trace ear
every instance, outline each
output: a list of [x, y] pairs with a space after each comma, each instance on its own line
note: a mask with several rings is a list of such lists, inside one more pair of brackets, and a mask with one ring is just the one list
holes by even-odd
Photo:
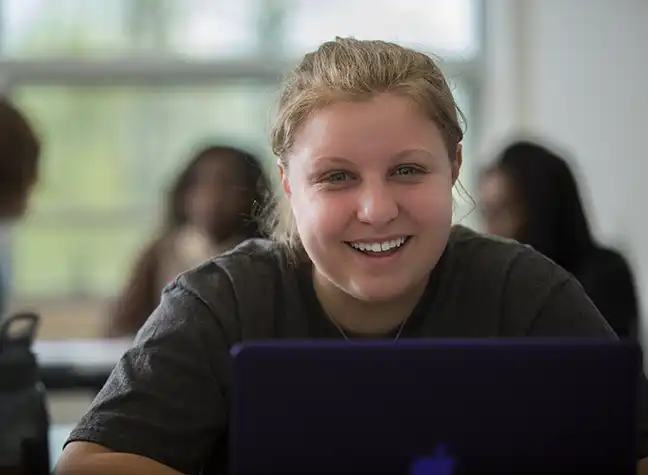
[[453, 186], [458, 180], [462, 164], [463, 156], [463, 147], [461, 143], [457, 144], [457, 149], [456, 156], [452, 164], [452, 180]]
[[282, 190], [286, 197], [290, 198], [291, 192], [290, 186], [287, 175], [287, 171], [278, 159], [277, 165], [279, 172], [281, 183]]

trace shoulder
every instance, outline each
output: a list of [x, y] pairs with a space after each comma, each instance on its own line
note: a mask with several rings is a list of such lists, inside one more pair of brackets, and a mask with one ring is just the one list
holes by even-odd
[[219, 289], [224, 285], [235, 288], [245, 286], [252, 286], [266, 281], [270, 277], [278, 277], [291, 270], [291, 265], [282, 246], [271, 241], [263, 239], [251, 239], [243, 242], [234, 248], [224, 253], [214, 257], [197, 267], [181, 274], [175, 283], [200, 296], [204, 296], [210, 294]]
[[529, 246], [521, 244], [513, 240], [482, 234], [461, 226], [454, 226], [449, 245], [449, 253], [457, 272], [461, 272], [465, 278], [473, 277], [481, 280], [486, 279], [495, 281], [503, 284], [509, 281], [514, 277], [530, 284], [537, 288], [540, 283], [554, 284], [563, 282], [570, 277], [568, 273], [552, 261]]
[[200, 301], [214, 314], [232, 342], [255, 337], [271, 337], [277, 302], [285, 300], [286, 294], [298, 294], [298, 270], [288, 257], [286, 252], [280, 244], [264, 239], [249, 239], [231, 250], [215, 257], [195, 268], [181, 274], [173, 284]]
[[444, 275], [446, 291], [450, 306], [479, 328], [482, 336], [520, 336], [528, 334], [536, 318], [550, 305], [556, 294], [563, 293], [567, 287], [569, 292], [577, 294], [571, 300], [574, 306], [587, 305], [587, 299], [570, 274], [552, 261], [530, 247], [511, 240], [484, 235], [462, 227], [454, 228], [449, 242]]
[[[241, 243], [235, 248], [177, 276], [164, 290], [160, 303], [138, 335], [142, 341], [162, 340], [163, 346], [172, 341], [201, 341], [205, 347], [209, 341], [221, 341], [228, 347], [242, 340], [247, 329], [255, 325], [254, 321], [271, 321], [273, 304], [276, 297], [275, 283], [285, 279], [286, 267], [283, 249], [278, 245], [259, 238]], [[264, 336], [273, 336], [267, 331]]]
[[[534, 249], [514, 241], [482, 235], [460, 227], [453, 232], [452, 243], [456, 260], [464, 278], [470, 281], [476, 279], [480, 281], [479, 291], [473, 290], [482, 300], [489, 299], [494, 308], [498, 325], [496, 336], [579, 337], [613, 337], [612, 331], [574, 276]], [[481, 309], [475, 305], [474, 312], [481, 313]]]
[[514, 258], [522, 252], [533, 250], [528, 246], [521, 244], [514, 240], [486, 234], [478, 232], [464, 226], [456, 225], [452, 230], [449, 241], [449, 245], [454, 253], [467, 259], [488, 260], [510, 260]]

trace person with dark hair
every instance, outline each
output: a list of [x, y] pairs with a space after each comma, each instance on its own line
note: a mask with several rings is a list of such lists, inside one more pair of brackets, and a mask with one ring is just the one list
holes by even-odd
[[11, 103], [5, 99], [0, 99], [0, 317], [4, 312], [7, 298], [5, 269], [2, 265], [5, 249], [3, 249], [10, 229], [15, 221], [21, 218], [26, 213], [30, 193], [38, 179], [38, 166], [40, 151], [40, 141], [26, 117]]
[[134, 335], [157, 306], [163, 289], [179, 275], [209, 259], [234, 247], [246, 239], [262, 236], [257, 217], [258, 213], [265, 208], [270, 190], [270, 186], [259, 159], [246, 151], [226, 146], [208, 146], [197, 153], [178, 177], [169, 191], [166, 220], [161, 235], [148, 246], [138, 260], [131, 276], [110, 317], [107, 332], [109, 336], [116, 337]]
[[622, 255], [616, 251], [599, 245], [593, 237], [584, 209], [575, 176], [565, 160], [541, 145], [527, 141], [518, 141], [505, 148], [494, 163], [485, 170], [480, 179], [480, 208], [488, 233], [513, 239], [533, 247], [575, 276], [591, 299], [619, 337], [635, 337], [637, 332], [638, 306], [633, 275], [628, 264]]

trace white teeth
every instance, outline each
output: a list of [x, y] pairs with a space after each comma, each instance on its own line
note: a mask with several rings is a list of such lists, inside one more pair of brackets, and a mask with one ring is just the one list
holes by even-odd
[[356, 249], [362, 251], [366, 251], [375, 252], [375, 253], [388, 251], [395, 248], [399, 247], [403, 245], [406, 239], [404, 236], [399, 238], [382, 242], [367, 243], [361, 242], [351, 243], [350, 245]]

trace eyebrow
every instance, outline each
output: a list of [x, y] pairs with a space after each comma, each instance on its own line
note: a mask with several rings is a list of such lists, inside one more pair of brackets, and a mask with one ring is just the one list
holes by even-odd
[[[403, 159], [409, 157], [413, 155], [425, 155], [431, 158], [436, 158], [430, 151], [423, 149], [416, 149], [409, 149], [403, 150], [390, 157], [390, 161], [395, 161]], [[336, 163], [342, 165], [352, 164], [354, 161], [338, 156], [322, 156], [315, 159], [316, 162], [326, 161], [334, 164]]]
[[319, 164], [323, 162], [334, 164], [338, 164], [343, 165], [352, 164], [352, 161], [343, 157], [337, 156], [320, 156], [315, 158], [314, 163]]

